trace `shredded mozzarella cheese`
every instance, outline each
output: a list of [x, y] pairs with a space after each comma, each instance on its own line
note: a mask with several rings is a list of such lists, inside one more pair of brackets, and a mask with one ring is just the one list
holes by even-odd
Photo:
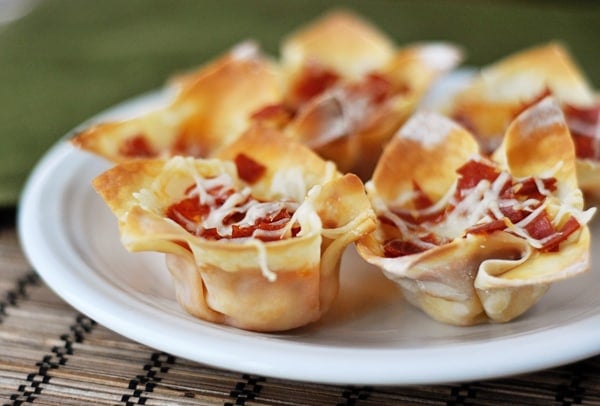
[[265, 278], [270, 282], [275, 282], [277, 278], [277, 274], [270, 269], [268, 265], [268, 257], [266, 249], [264, 242], [259, 240], [253, 239], [248, 241], [248, 243], [256, 247], [258, 255], [258, 262], [262, 273]]
[[[276, 280], [277, 276], [268, 266], [268, 259], [265, 242], [259, 239], [264, 238], [271, 240], [286, 238], [291, 236], [293, 226], [298, 223], [296, 215], [300, 205], [296, 201], [288, 200], [269, 202], [262, 202], [253, 198], [250, 187], [240, 187], [231, 175], [224, 171], [213, 177], [204, 177], [200, 175], [192, 159], [177, 159], [179, 167], [183, 166], [193, 179], [194, 183], [186, 192], [185, 199], [197, 198], [199, 206], [208, 206], [207, 215], [200, 221], [194, 221], [188, 218], [184, 214], [174, 210], [174, 220], [188, 230], [199, 236], [206, 230], [214, 230], [227, 241], [238, 243], [245, 243], [256, 247], [258, 255], [258, 263], [264, 277], [272, 282]], [[269, 222], [269, 229], [262, 229], [257, 226], [261, 220], [273, 218], [284, 210], [292, 214], [291, 218], [285, 217]], [[234, 233], [234, 227], [249, 228], [253, 231], [249, 237], [241, 237], [231, 238]], [[139, 193], [140, 197], [146, 199], [150, 191], [146, 190]], [[304, 188], [304, 182], [301, 182], [299, 189]], [[300, 190], [294, 190], [299, 194], [304, 192]], [[295, 179], [295, 174], [290, 175]]]
[[[530, 197], [522, 201], [512, 198], [502, 197], [502, 193], [509, 182], [515, 184], [527, 179], [515, 179], [506, 171], [501, 171], [493, 182], [483, 179], [471, 188], [457, 191], [457, 180], [442, 199], [426, 209], [418, 210], [395, 209], [387, 205], [381, 199], [373, 198], [372, 202], [376, 213], [392, 222], [398, 228], [402, 239], [424, 249], [436, 246], [427, 240], [427, 236], [433, 233], [441, 242], [450, 241], [463, 236], [471, 226], [481, 225], [497, 220], [503, 220], [506, 225], [506, 230], [524, 239], [534, 248], [540, 248], [553, 237], [552, 235], [538, 239], [532, 237], [526, 228], [553, 203], [557, 200], [552, 191], [545, 186], [543, 178], [539, 177], [532, 178], [542, 199]], [[555, 228], [571, 214], [583, 226], [589, 221], [595, 212], [595, 208], [584, 211], [575, 207], [575, 202], [580, 201], [580, 192], [576, 189], [561, 202], [556, 213], [551, 220]], [[525, 217], [513, 224], [501, 210], [507, 208], [526, 213]], [[424, 221], [417, 220], [435, 212], [443, 213], [443, 217]], [[560, 169], [562, 162], [548, 171], [549, 176], [554, 174]], [[407, 202], [414, 193], [405, 193], [400, 200]], [[374, 192], [374, 184], [368, 183], [366, 188]], [[405, 220], [411, 217], [416, 221]]]

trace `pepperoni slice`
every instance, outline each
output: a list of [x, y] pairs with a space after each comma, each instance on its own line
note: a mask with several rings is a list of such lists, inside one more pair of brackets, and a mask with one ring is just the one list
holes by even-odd
[[[201, 204], [198, 196], [195, 191], [195, 184], [186, 189], [187, 197], [167, 208], [166, 216], [180, 225], [189, 232], [200, 237], [211, 240], [218, 240], [226, 238], [243, 238], [252, 237], [264, 241], [273, 241], [281, 239], [281, 235], [275, 231], [285, 229], [294, 214], [284, 207], [277, 211], [254, 220], [254, 224], [245, 225], [235, 224], [244, 220], [246, 212], [243, 206], [253, 202], [262, 203], [249, 197], [240, 203], [236, 207], [232, 207], [228, 214], [223, 217], [221, 223], [225, 226], [231, 226], [231, 235], [221, 235], [216, 227], [204, 228], [201, 223], [210, 216], [211, 210], [222, 207], [229, 196], [236, 192], [232, 189], [221, 186], [213, 187], [205, 192], [213, 197], [213, 206], [206, 204]], [[293, 238], [299, 233], [300, 228], [297, 224], [291, 228], [291, 234]], [[259, 230], [265, 233], [254, 233]]]
[[279, 103], [277, 104], [267, 105], [263, 107], [251, 114], [250, 119], [256, 121], [263, 123], [269, 124], [276, 128], [283, 128], [291, 121], [294, 116], [294, 111], [283, 103]]
[[304, 103], [317, 96], [333, 86], [339, 81], [340, 77], [336, 72], [316, 64], [310, 64], [305, 67], [293, 86], [292, 93], [293, 98], [300, 104]]
[[[533, 198], [539, 200], [545, 199], [545, 196], [539, 188], [537, 183], [534, 178], [527, 178], [515, 184], [513, 188], [516, 197], [517, 196], [524, 197], [528, 199]], [[557, 187], [557, 178], [544, 178], [539, 180], [542, 184], [545, 189], [551, 192], [555, 191]]]
[[486, 223], [478, 224], [467, 229], [466, 233], [475, 234], [489, 234], [498, 231], [506, 229], [506, 222], [502, 219], [497, 219], [499, 220], [494, 220]]
[[157, 156], [146, 136], [139, 134], [132, 137], [125, 139], [123, 143], [120, 146], [119, 150], [119, 154], [123, 156], [135, 158], [149, 158]]
[[[381, 214], [378, 221], [395, 227], [397, 220], [403, 221], [412, 238], [397, 238], [384, 243], [384, 254], [389, 257], [408, 255], [423, 251], [428, 244], [438, 245], [444, 243], [443, 237], [433, 235], [427, 228], [439, 222], [448, 221], [454, 210], [464, 202], [465, 194], [485, 180], [494, 185], [497, 209], [493, 211], [491, 206], [487, 208], [488, 221], [473, 225], [465, 230], [465, 234], [489, 234], [499, 231], [507, 230], [510, 223], [517, 225], [524, 220], [543, 204], [548, 195], [557, 189], [557, 178], [533, 178], [517, 179], [507, 176], [504, 185], [495, 184], [501, 173], [500, 169], [492, 163], [479, 160], [470, 160], [457, 170], [459, 177], [457, 183], [457, 190], [453, 198], [446, 206], [435, 211], [431, 210], [433, 203], [416, 182], [413, 182], [413, 202], [414, 210], [391, 210], [389, 215]], [[530, 237], [543, 243], [541, 251], [557, 250], [559, 244], [580, 227], [575, 219], [570, 219], [559, 231], [555, 228], [547, 211], [542, 211], [533, 218], [523, 227]]]
[[551, 238], [547, 239], [543, 246], [540, 249], [540, 251], [545, 252], [554, 252], [558, 251], [559, 245], [562, 242], [581, 227], [580, 223], [573, 217], [571, 216], [558, 232], [554, 233]]
[[417, 210], [422, 210], [427, 208], [433, 205], [432, 201], [426, 193], [425, 193], [417, 182], [413, 180], [413, 188], [414, 194], [413, 201], [414, 205]]
[[480, 161], [470, 160], [464, 165], [457, 169], [457, 173], [460, 175], [458, 181], [457, 190], [461, 191], [474, 188], [476, 186], [483, 180], [488, 180], [491, 184], [500, 175], [500, 171], [496, 167]]
[[192, 197], [186, 198], [170, 206], [167, 210], [166, 216], [182, 226], [188, 231], [194, 233], [195, 230], [189, 228], [189, 223], [199, 224], [210, 212], [210, 206], [200, 204], [198, 197]]
[[414, 243], [409, 241], [405, 241], [398, 239], [394, 239], [384, 244], [384, 253], [385, 257], [395, 258], [397, 257], [415, 254], [425, 251], [426, 249]]
[[538, 240], [541, 240], [553, 234], [555, 231], [554, 227], [546, 212], [544, 211], [538, 215], [528, 224], [524, 227], [531, 237]]
[[563, 110], [574, 141], [576, 152], [576, 156], [583, 159], [589, 159], [600, 160], [600, 103], [593, 106], [584, 108], [574, 106], [567, 104], [563, 105]]
[[264, 174], [267, 168], [263, 165], [250, 157], [242, 153], [240, 153], [235, 157], [234, 161], [236, 165], [238, 175], [241, 179], [250, 184], [256, 183]]

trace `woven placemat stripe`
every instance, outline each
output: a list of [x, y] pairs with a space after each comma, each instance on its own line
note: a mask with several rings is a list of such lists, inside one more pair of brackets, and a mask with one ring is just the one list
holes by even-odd
[[352, 406], [358, 404], [363, 401], [369, 399], [373, 390], [373, 388], [369, 386], [348, 386], [343, 388], [341, 396], [342, 396], [342, 401], [338, 402], [337, 406]]
[[26, 274], [18, 278], [11, 289], [3, 293], [3, 298], [0, 302], [0, 323], [3, 323], [4, 318], [8, 316], [7, 309], [10, 306], [17, 306], [19, 301], [27, 298], [28, 289], [39, 284], [40, 281], [38, 276], [35, 272], [31, 271]]
[[459, 405], [463, 404], [492, 405], [600, 405], [600, 356], [561, 367], [509, 378], [449, 385], [417, 385], [402, 387], [343, 386], [291, 381], [271, 377], [267, 378], [214, 368], [157, 351], [119, 335], [80, 314], [57, 296], [41, 282], [22, 256], [14, 230], [0, 230], [0, 301], [3, 305], [0, 315], [0, 404], [15, 405], [31, 402], [40, 405], [115, 405], [119, 404], [236, 405], [363, 405], [368, 406], [416, 404], [421, 405]]
[[234, 388], [230, 391], [229, 396], [234, 401], [226, 401], [223, 406], [246, 405], [248, 401], [253, 401], [259, 396], [265, 382], [266, 382], [266, 378], [254, 375], [247, 374], [243, 374], [240, 380], [236, 383]]
[[144, 364], [143, 369], [144, 373], [137, 375], [129, 381], [128, 389], [132, 391], [121, 396], [121, 401], [127, 405], [146, 404], [149, 398], [144, 395], [153, 392], [155, 387], [160, 383], [164, 375], [168, 373], [171, 365], [175, 364], [175, 357], [163, 352], [152, 352], [148, 361]]
[[19, 386], [14, 393], [10, 395], [10, 400], [16, 405], [26, 402], [34, 401], [42, 392], [46, 384], [50, 383], [51, 377], [50, 371], [59, 368], [67, 363], [74, 350], [73, 343], [80, 343], [84, 341], [86, 335], [90, 333], [96, 324], [94, 321], [83, 315], [79, 314], [75, 319], [74, 323], [70, 325], [68, 332], [60, 335], [61, 345], [54, 345], [47, 354], [42, 357], [35, 365], [37, 369], [28, 374], [26, 379], [26, 383]]
[[600, 356], [596, 356], [582, 361], [578, 363], [585, 372], [585, 378], [581, 385], [585, 390], [585, 401], [593, 404], [600, 405]]
[[555, 400], [562, 403], [563, 406], [570, 406], [576, 404], [582, 404], [585, 399], [585, 389], [582, 384], [586, 378], [579, 363], [565, 368], [568, 374], [565, 380], [565, 383], [557, 386]]
[[40, 281], [38, 275], [33, 271], [28, 263], [23, 256], [19, 245], [16, 233], [14, 229], [0, 229], [0, 324], [7, 315], [7, 307], [16, 306], [18, 302], [26, 298], [29, 289], [34, 286], [39, 285]]
[[439, 406], [452, 404], [457, 401], [456, 392], [461, 385], [431, 385], [427, 386], [421, 385], [413, 385], [401, 387], [367, 387], [370, 389], [368, 397], [356, 400], [353, 404], [374, 406], [377, 405], [410, 405], [414, 404], [423, 405], [435, 405]]
[[175, 363], [169, 365], [169, 373], [162, 376], [160, 383], [156, 385], [151, 393], [143, 394], [148, 398], [148, 402], [159, 401], [176, 398], [178, 404], [217, 404], [236, 403], [231, 396], [232, 387], [234, 390], [240, 383], [247, 381], [239, 373], [212, 368], [181, 358], [177, 358]]
[[461, 384], [459, 385], [455, 385], [450, 387], [450, 398], [447, 402], [447, 406], [456, 406], [468, 404], [472, 404], [472, 400], [474, 400], [476, 396], [476, 392], [473, 388], [471, 384]]
[[[308, 406], [317, 405], [355, 405], [370, 404], [365, 400], [370, 396], [372, 388], [368, 387], [327, 385], [325, 384], [306, 382], [299, 383], [275, 378], [267, 378], [260, 383], [261, 387], [259, 395], [254, 400], [245, 402], [246, 405], [271, 405], [275, 404], [280, 405], [304, 405]], [[381, 405], [386, 403], [372, 403]]]
[[[473, 392], [473, 402], [464, 401], [460, 404], [527, 404], [562, 405], [589, 404], [600, 404], [598, 397], [598, 381], [595, 386], [595, 394], [584, 388], [583, 384], [586, 379], [582, 373], [557, 368], [551, 370], [543, 371], [533, 374], [528, 374], [509, 378], [471, 383], [468, 388]], [[580, 363], [575, 365], [585, 365]]]
[[[0, 366], [0, 382], [9, 382], [12, 395], [21, 384], [37, 404], [122, 404], [122, 394], [133, 394], [134, 389], [129, 386], [133, 380], [138, 380], [139, 399], [146, 404], [236, 404], [239, 395], [232, 396], [232, 390], [240, 390], [240, 382], [245, 385], [244, 390], [255, 390], [248, 385], [261, 385], [253, 399], [244, 399], [244, 405], [329, 405], [346, 404], [369, 405], [418, 404], [443, 405], [457, 400], [456, 395], [465, 396], [464, 404], [547, 404], [551, 405], [576, 404], [579, 399], [568, 400], [565, 387], [578, 394], [577, 386], [584, 388], [582, 401], [586, 404], [599, 404], [600, 374], [598, 357], [573, 365], [518, 377], [459, 385], [437, 385], [388, 388], [350, 387], [295, 382], [271, 378], [266, 379], [212, 368], [184, 359], [169, 359], [168, 355], [157, 352], [114, 333], [102, 326], [96, 326], [90, 331], [69, 328], [78, 325], [77, 312], [53, 295], [44, 285], [31, 287], [29, 295], [16, 306], [7, 308], [9, 316], [0, 327], [0, 344], [10, 352], [19, 353]], [[42, 376], [31, 377], [37, 384], [27, 386], [31, 365], [44, 360], [44, 356], [53, 355], [55, 360], [60, 358], [52, 349], [57, 346], [67, 353], [68, 362], [46, 372], [50, 379], [45, 382]], [[73, 340], [70, 353], [61, 336], [68, 330]], [[150, 392], [140, 378], [144, 378], [155, 383]], [[468, 399], [464, 391], [475, 392], [475, 399]], [[581, 370], [573, 369], [576, 365], [582, 365]], [[557, 398], [562, 390], [563, 398]], [[25, 397], [16, 400], [26, 401]]]

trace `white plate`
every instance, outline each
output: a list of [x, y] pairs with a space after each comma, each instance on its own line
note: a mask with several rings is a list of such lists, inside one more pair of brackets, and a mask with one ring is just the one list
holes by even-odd
[[[49, 151], [33, 172], [22, 197], [19, 218], [20, 235], [26, 254], [45, 282], [71, 305], [107, 327], [134, 340], [174, 355], [218, 367], [271, 377], [328, 383], [385, 385], [441, 383], [491, 378], [542, 369], [574, 361], [600, 353], [600, 268], [599, 221], [593, 223], [593, 270], [579, 277], [556, 284], [542, 300], [523, 317], [507, 324], [454, 327], [435, 322], [404, 303], [394, 285], [360, 259], [352, 248], [348, 250], [343, 259], [341, 293], [333, 308], [321, 322], [283, 334], [260, 334], [212, 324], [194, 318], [181, 310], [175, 300], [170, 278], [161, 254], [152, 253], [130, 254], [120, 244], [116, 220], [93, 190], [89, 181], [109, 166], [103, 160], [73, 148], [64, 140]], [[165, 99], [163, 93], [145, 96], [117, 107], [101, 116], [124, 117], [148, 108]]]

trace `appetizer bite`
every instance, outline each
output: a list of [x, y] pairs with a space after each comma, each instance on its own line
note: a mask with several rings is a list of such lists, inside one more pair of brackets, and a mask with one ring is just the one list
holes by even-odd
[[553, 95], [561, 106], [575, 144], [579, 185], [585, 192], [600, 193], [600, 102], [584, 75], [566, 49], [556, 42], [519, 52], [482, 69], [464, 89], [453, 99], [449, 108], [449, 115], [462, 124], [476, 136], [485, 152], [492, 152], [501, 142], [506, 129], [513, 119], [527, 108], [548, 95]]
[[596, 209], [584, 210], [584, 201], [576, 179], [574, 145], [562, 112], [554, 98], [547, 97], [525, 110], [509, 125], [502, 143], [491, 158], [482, 154], [476, 139], [466, 130], [451, 120], [435, 113], [419, 112], [400, 129], [386, 148], [366, 189], [378, 219], [377, 230], [357, 242], [358, 252], [365, 260], [381, 268], [387, 277], [398, 283], [408, 301], [439, 321], [456, 325], [470, 325], [487, 321], [507, 322], [527, 311], [547, 290], [552, 283], [588, 270], [590, 234], [587, 224]]
[[117, 165], [94, 180], [94, 186], [118, 218], [122, 242], [131, 251], [152, 250], [166, 253], [167, 265], [173, 277], [177, 299], [186, 311], [204, 320], [256, 331], [280, 331], [295, 328], [316, 321], [327, 311], [337, 294], [340, 260], [346, 246], [375, 229], [374, 215], [360, 179], [353, 174], [341, 175], [333, 163], [325, 161], [304, 146], [286, 139], [277, 130], [254, 126], [212, 159], [196, 159], [189, 157], [175, 157], [168, 159], [133, 160]]
[[249, 126], [251, 113], [265, 104], [275, 103], [280, 97], [280, 80], [275, 65], [263, 55], [255, 44], [247, 42], [239, 45], [218, 59], [194, 71], [171, 79], [164, 92], [172, 95], [164, 106], [129, 119], [95, 124], [79, 133], [71, 140], [74, 145], [104, 157], [113, 162], [121, 162], [138, 158], [163, 158], [179, 155], [201, 158], [214, 156], [219, 150], [236, 139]]
[[408, 117], [434, 80], [457, 65], [461, 59], [461, 53], [455, 46], [439, 43], [426, 43], [398, 49], [388, 38], [371, 25], [349, 12], [334, 12], [301, 29], [283, 41], [280, 61], [272, 60], [261, 53], [256, 44], [249, 42], [241, 44], [217, 60], [197, 70], [172, 80], [168, 88], [175, 96], [166, 106], [131, 119], [94, 125], [74, 137], [72, 142], [77, 146], [118, 162], [136, 158], [183, 156], [212, 157], [256, 122], [280, 129], [283, 135], [307, 145], [326, 159], [334, 161], [342, 172], [352, 171], [367, 179], [370, 175], [384, 144]]
[[369, 178], [385, 143], [411, 114], [433, 81], [456, 66], [463, 57], [457, 46], [443, 43], [425, 43], [399, 48], [383, 33], [374, 26], [350, 12], [335, 10], [286, 37], [282, 44], [280, 65], [283, 72], [285, 88], [280, 105], [268, 106], [255, 114], [256, 118], [286, 126], [285, 132], [291, 137], [305, 143], [326, 159], [334, 160], [342, 172], [351, 171], [365, 179]]

